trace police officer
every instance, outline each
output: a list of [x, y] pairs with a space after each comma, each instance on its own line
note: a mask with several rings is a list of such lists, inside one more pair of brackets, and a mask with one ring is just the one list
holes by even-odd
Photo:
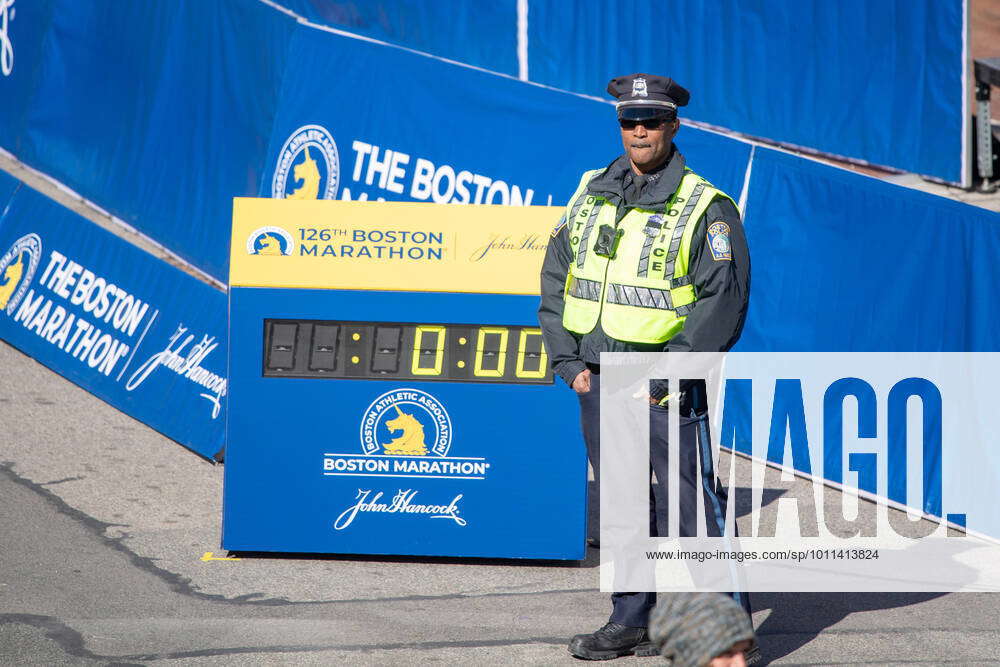
[[[601, 352], [658, 351], [727, 351], [739, 337], [747, 310], [749, 283], [749, 255], [738, 210], [732, 199], [690, 170], [672, 140], [680, 127], [676, 109], [689, 103], [689, 92], [671, 79], [642, 73], [611, 79], [607, 91], [618, 100], [616, 107], [625, 153], [604, 168], [585, 172], [550, 240], [542, 270], [539, 319], [554, 371], [578, 394], [584, 438], [591, 464], [599, 481], [599, 389]], [[707, 452], [708, 436], [704, 385], [690, 384], [671, 405], [680, 410], [680, 536], [697, 535], [697, 493], [704, 493], [709, 535], [723, 535], [726, 497], [716, 482], [709, 455], [699, 470], [696, 449]], [[627, 655], [658, 655], [647, 633], [649, 613], [655, 604], [655, 593], [613, 593], [610, 621], [595, 633], [573, 636], [568, 650], [582, 659], [607, 659]], [[651, 465], [659, 480], [667, 480], [667, 384], [652, 382], [650, 389]], [[655, 535], [657, 520], [666, 517], [666, 492], [659, 483], [657, 497], [651, 497], [650, 535]], [[733, 595], [749, 611], [746, 595]]]

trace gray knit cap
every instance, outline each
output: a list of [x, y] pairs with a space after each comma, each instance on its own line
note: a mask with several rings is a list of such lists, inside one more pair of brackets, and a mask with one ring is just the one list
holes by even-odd
[[702, 667], [737, 643], [755, 638], [752, 621], [740, 605], [727, 595], [719, 593], [659, 593], [657, 605], [651, 614], [648, 629], [651, 639], [660, 649], [661, 656], [672, 659], [674, 667]]

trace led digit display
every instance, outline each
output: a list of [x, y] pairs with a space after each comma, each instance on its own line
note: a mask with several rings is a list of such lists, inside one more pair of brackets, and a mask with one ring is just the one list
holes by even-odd
[[474, 369], [474, 376], [488, 378], [502, 378], [506, 369], [507, 343], [509, 336], [508, 327], [481, 327], [478, 331]]
[[418, 380], [423, 381], [484, 382], [516, 384], [552, 384], [553, 380], [540, 329], [526, 326], [470, 325], [266, 319], [264, 323], [263, 377]]
[[[522, 378], [544, 378], [549, 368], [547, 352], [545, 350], [540, 329], [531, 329], [525, 328], [520, 331], [518, 343], [518, 350], [516, 376]], [[537, 363], [532, 363], [529, 370], [527, 361], [537, 359]]]
[[423, 325], [415, 327], [411, 372], [416, 376], [439, 376], [442, 372], [442, 366], [444, 358], [444, 346], [446, 334], [446, 330], [444, 326]]

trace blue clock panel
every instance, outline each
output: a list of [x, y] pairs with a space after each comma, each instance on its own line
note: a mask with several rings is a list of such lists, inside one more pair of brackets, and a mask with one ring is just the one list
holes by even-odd
[[223, 518], [223, 548], [234, 551], [256, 551], [582, 560], [585, 548], [587, 462], [579, 431], [575, 395], [558, 380], [554, 382], [535, 317], [538, 300], [536, 296], [234, 287], [230, 291], [230, 383]]

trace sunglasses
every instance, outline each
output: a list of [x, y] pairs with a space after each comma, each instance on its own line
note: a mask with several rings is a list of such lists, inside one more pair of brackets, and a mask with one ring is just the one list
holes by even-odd
[[641, 125], [647, 130], [659, 130], [668, 122], [666, 118], [654, 118], [639, 120], [623, 119], [619, 119], [619, 122], [622, 129], [627, 130], [633, 130], [637, 125]]

